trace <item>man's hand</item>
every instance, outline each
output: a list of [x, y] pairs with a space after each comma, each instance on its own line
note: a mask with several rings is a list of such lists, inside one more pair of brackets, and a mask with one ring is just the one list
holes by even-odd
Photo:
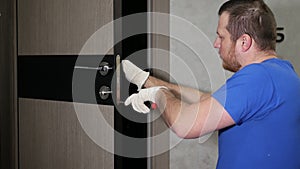
[[149, 76], [149, 72], [146, 72], [142, 70], [128, 60], [123, 60], [122, 63], [123, 70], [125, 74], [127, 80], [132, 83], [138, 86], [138, 91], [140, 91], [142, 87], [148, 78]]
[[138, 92], [140, 93], [133, 94], [127, 98], [125, 102], [125, 106], [127, 106], [130, 104], [132, 104], [133, 109], [138, 112], [143, 113], [149, 113], [150, 111], [150, 110], [143, 102], [150, 101], [154, 103], [155, 103], [155, 99], [157, 92], [161, 89], [167, 89], [166, 87], [162, 86], [156, 86], [158, 87], [153, 87], [145, 89], [142, 89]]

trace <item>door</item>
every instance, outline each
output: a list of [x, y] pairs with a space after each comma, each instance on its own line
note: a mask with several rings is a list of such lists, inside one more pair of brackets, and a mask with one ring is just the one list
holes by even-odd
[[[126, 141], [125, 136], [142, 138], [147, 136], [147, 124], [135, 121], [125, 116], [133, 112], [132, 108], [121, 105], [123, 100], [137, 89], [125, 81], [119, 68], [121, 60], [130, 56], [137, 51], [140, 51], [137, 58], [131, 60], [142, 67], [147, 65], [147, 53], [141, 49], [147, 49], [147, 37], [145, 33], [137, 34], [133, 31], [147, 30], [147, 15], [141, 15], [137, 23], [133, 25], [129, 22], [123, 22], [120, 18], [130, 14], [147, 11], [147, 2], [112, 0], [26, 0], [18, 0], [17, 21], [17, 38], [18, 42], [17, 55], [19, 138], [19, 169], [47, 169], [60, 168], [69, 169], [73, 168], [96, 169], [130, 168], [134, 167], [141, 168], [147, 168], [147, 158], [142, 156], [138, 158], [130, 154], [135, 143]], [[147, 142], [139, 142], [139, 148], [135, 152], [147, 154]], [[147, 118], [145, 115], [138, 115], [139, 119], [145, 122]]]

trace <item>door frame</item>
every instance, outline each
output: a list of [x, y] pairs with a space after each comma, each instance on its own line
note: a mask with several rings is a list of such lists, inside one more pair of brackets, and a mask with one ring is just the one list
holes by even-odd
[[[163, 68], [163, 71], [157, 69], [153, 69], [153, 74], [154, 76], [169, 82], [170, 78], [169, 71], [170, 73], [170, 56], [168, 52], [164, 53], [158, 52], [154, 49], [161, 49], [165, 51], [170, 51], [170, 36], [165, 36], [166, 34], [170, 35], [170, 17], [160, 17], [154, 13], [160, 13], [165, 14], [169, 16], [170, 12], [170, 0], [147, 0], [151, 2], [149, 2], [149, 11], [153, 12], [154, 14], [150, 16], [150, 21], [151, 23], [149, 27], [150, 31], [155, 33], [158, 32], [164, 32], [164, 35], [155, 34], [151, 35], [149, 48], [153, 49], [149, 57], [150, 65], [155, 68]], [[169, 159], [170, 152], [169, 150], [164, 152], [161, 154], [155, 155], [156, 147], [169, 147], [170, 140], [168, 133], [161, 138], [164, 142], [159, 143], [155, 142], [150, 142], [148, 150], [151, 155], [153, 155], [149, 159], [149, 169], [170, 169], [170, 157]], [[170, 131], [161, 116], [157, 120], [153, 120], [153, 116], [149, 118], [151, 122], [148, 126], [149, 130], [148, 135], [150, 137], [156, 136], [162, 132], [169, 133]]]

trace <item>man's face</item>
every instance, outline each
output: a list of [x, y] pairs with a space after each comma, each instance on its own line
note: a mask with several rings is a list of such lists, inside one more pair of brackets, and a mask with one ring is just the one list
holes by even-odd
[[235, 49], [236, 43], [231, 40], [231, 36], [226, 27], [228, 23], [229, 18], [229, 14], [227, 12], [223, 12], [220, 17], [219, 19], [217, 31], [217, 35], [218, 35], [214, 43], [214, 47], [219, 49], [219, 54], [221, 58], [223, 61], [223, 68], [230, 71], [234, 72], [238, 71], [241, 66], [237, 60], [236, 59], [236, 54]]

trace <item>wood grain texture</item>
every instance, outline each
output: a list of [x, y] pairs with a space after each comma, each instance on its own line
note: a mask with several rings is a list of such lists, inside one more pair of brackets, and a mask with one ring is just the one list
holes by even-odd
[[16, 85], [15, 81], [16, 75], [15, 67], [16, 51], [16, 1], [6, 0], [1, 0], [0, 3], [0, 94], [0, 158], [0, 168], [10, 169], [11, 168], [18, 169], [18, 161], [17, 138], [18, 140], [17, 132], [16, 91]]
[[[113, 0], [91, 0], [87, 1], [83, 0], [25, 0], [18, 0], [18, 55], [56, 55], [54, 54], [63, 55], [74, 55], [79, 54], [83, 46], [90, 37], [92, 35], [101, 27], [110, 22], [113, 21]], [[89, 49], [81, 54], [105, 54], [107, 53], [97, 53], [97, 51], [104, 51], [98, 48], [109, 49], [113, 46], [113, 29], [107, 29], [104, 33], [105, 36], [93, 42], [93, 46], [89, 46]], [[110, 50], [107, 54], [112, 54], [112, 50]]]
[[113, 169], [114, 167], [113, 159], [114, 155], [100, 147], [94, 140], [90, 138], [80, 124], [76, 111], [84, 111], [85, 116], [90, 117], [86, 119], [92, 119], [90, 126], [93, 132], [95, 132], [98, 139], [104, 139], [113, 145], [113, 133], [110, 131], [102, 131], [97, 125], [97, 117], [101, 113], [109, 125], [113, 126], [113, 114], [114, 108], [111, 106], [107, 106], [87, 104], [43, 100], [19, 98], [20, 128], [20, 165], [22, 169], [52, 169], [56, 168], [71, 169]]

